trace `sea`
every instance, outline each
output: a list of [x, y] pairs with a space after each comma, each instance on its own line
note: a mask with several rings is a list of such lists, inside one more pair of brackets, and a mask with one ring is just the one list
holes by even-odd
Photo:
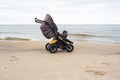
[[[79, 24], [75, 25], [63, 24], [60, 25], [61, 24], [57, 25], [58, 29], [58, 32], [62, 33], [63, 30], [67, 30], [68, 32], [68, 39], [70, 39], [72, 41], [85, 41], [92, 42], [109, 43], [120, 44], [120, 24], [83, 24], [77, 25]], [[50, 41], [50, 39], [45, 38], [40, 29], [40, 25], [39, 24], [35, 25], [20, 25], [14, 24], [16, 25], [0, 25], [0, 41], [2, 40], [6, 40], [6, 39], [8, 40], [9, 38], [14, 40], [15, 38], [22, 39], [28, 39], [34, 41]]]

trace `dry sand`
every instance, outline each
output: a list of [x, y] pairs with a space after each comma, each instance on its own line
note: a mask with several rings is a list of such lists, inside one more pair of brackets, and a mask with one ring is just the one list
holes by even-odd
[[69, 53], [68, 52], [59, 50], [57, 53], [53, 54], [52, 54], [45, 50], [44, 45], [45, 47], [46, 42], [42, 41], [0, 41], [0, 80], [120, 80], [120, 45], [118, 44], [99, 43], [83, 42], [75, 42], [74, 45], [75, 48], [73, 52]]

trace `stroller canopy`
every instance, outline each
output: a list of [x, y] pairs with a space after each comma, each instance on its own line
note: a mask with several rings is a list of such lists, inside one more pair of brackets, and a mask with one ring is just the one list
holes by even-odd
[[57, 33], [58, 29], [52, 18], [49, 14], [47, 14], [44, 20], [41, 24], [40, 28], [44, 36], [48, 39], [53, 38], [51, 37], [55, 37], [53, 36]]

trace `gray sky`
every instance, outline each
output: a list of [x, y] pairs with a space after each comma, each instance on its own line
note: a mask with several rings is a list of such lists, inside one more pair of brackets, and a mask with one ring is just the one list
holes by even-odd
[[37, 17], [41, 19], [44, 19], [45, 15], [48, 13], [52, 16], [56, 24], [120, 24], [120, 0], [0, 0], [0, 24], [35, 24], [34, 19], [34, 17]]

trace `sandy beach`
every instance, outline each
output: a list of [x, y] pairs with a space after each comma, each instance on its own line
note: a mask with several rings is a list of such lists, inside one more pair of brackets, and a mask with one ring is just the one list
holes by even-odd
[[68, 52], [59, 50], [57, 53], [53, 54], [52, 54], [45, 50], [45, 47], [44, 47], [47, 42], [43, 41], [23, 41], [1, 40], [0, 43], [0, 80], [120, 80], [120, 44], [103, 43], [85, 42], [86, 41], [80, 42], [74, 42], [74, 46], [75, 48], [73, 52], [69, 53]]

